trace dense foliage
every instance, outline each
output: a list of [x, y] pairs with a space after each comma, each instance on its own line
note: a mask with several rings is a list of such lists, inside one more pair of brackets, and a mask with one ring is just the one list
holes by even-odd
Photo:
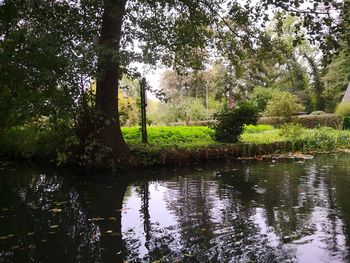
[[304, 108], [298, 101], [298, 97], [288, 92], [278, 92], [273, 95], [272, 99], [268, 102], [266, 109], [266, 115], [272, 117], [283, 117], [287, 122], [291, 121], [293, 116], [305, 109]]
[[[315, 128], [323, 126], [331, 127], [337, 129], [341, 128], [342, 120], [341, 118], [334, 114], [325, 114], [321, 115], [305, 115], [295, 116], [292, 118], [292, 122], [298, 124], [299, 124], [306, 128]], [[279, 127], [285, 124], [286, 122], [285, 118], [279, 117], [261, 117], [263, 118], [259, 118], [258, 123], [263, 124], [272, 125], [275, 127]]]
[[[165, 89], [169, 104], [161, 104], [159, 110], [170, 109], [163, 115], [165, 124], [170, 119], [188, 122], [207, 118], [214, 112], [232, 108], [242, 101], [251, 98], [261, 110], [271, 102], [268, 94], [259, 97], [249, 96], [252, 91], [260, 89], [279, 90], [293, 93], [308, 112], [319, 109], [323, 97], [333, 93], [339, 95], [343, 92], [348, 63], [349, 2], [318, 0], [311, 1], [313, 8], [307, 10], [297, 1], [272, 1], [266, 0], [241, 2], [228, 0], [204, 1], [93, 0], [70, 1], [16, 0], [2, 0], [0, 6], [0, 134], [4, 136], [19, 127], [27, 127], [42, 120], [55, 131], [62, 125], [71, 132], [69, 137], [63, 136], [67, 148], [62, 150], [63, 155], [80, 155], [79, 159], [100, 163], [105, 160], [121, 162], [129, 160], [129, 150], [121, 132], [121, 125], [134, 125], [137, 121], [135, 106], [139, 100], [133, 95], [120, 92], [123, 77], [127, 75], [134, 79], [142, 76], [134, 67], [134, 62], [140, 62], [144, 65], [164, 65], [174, 69]], [[221, 127], [222, 134], [215, 137], [221, 141], [236, 142], [243, 126], [241, 107], [237, 107], [220, 120], [227, 123]], [[344, 74], [340, 79], [328, 78], [340, 68]], [[292, 106], [290, 112], [283, 117], [288, 118], [298, 110]], [[96, 93], [90, 92], [92, 81], [96, 81]], [[316, 58], [320, 51], [317, 46], [323, 51], [322, 60]], [[307, 60], [312, 70], [308, 71]], [[334, 60], [328, 66], [329, 58]], [[232, 129], [234, 135], [226, 131]]]
[[230, 111], [219, 114], [215, 116], [217, 123], [212, 126], [215, 132], [213, 135], [214, 140], [220, 142], [230, 143], [234, 143], [238, 142], [240, 135], [243, 133], [245, 124], [256, 124], [258, 117], [258, 111], [256, 107], [251, 104], [245, 103], [239, 105]]

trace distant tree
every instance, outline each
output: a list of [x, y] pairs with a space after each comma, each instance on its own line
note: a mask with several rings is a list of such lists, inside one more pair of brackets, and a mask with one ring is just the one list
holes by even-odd
[[265, 112], [267, 116], [276, 117], [283, 117], [287, 122], [291, 121], [292, 117], [293, 116], [304, 109], [304, 108], [299, 102], [299, 100], [297, 96], [290, 93], [291, 92], [287, 92], [283, 91], [285, 92], [280, 92], [276, 93], [268, 103]]
[[326, 74], [321, 79], [325, 82], [325, 89], [324, 93], [325, 101], [325, 109], [330, 112], [334, 111], [337, 104], [341, 102], [342, 98], [347, 87], [350, 81], [350, 59], [349, 54], [345, 48], [344, 50], [334, 57], [333, 61], [328, 65], [326, 69]]
[[266, 108], [268, 103], [279, 90], [272, 88], [267, 88], [259, 86], [256, 86], [252, 92], [249, 97], [249, 101], [256, 106], [260, 113], [261, 112], [265, 111]]

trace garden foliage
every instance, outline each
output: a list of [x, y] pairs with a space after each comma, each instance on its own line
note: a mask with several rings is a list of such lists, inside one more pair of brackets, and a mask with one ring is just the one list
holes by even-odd
[[214, 140], [218, 142], [230, 143], [234, 143], [238, 142], [240, 136], [243, 132], [244, 128], [243, 128], [245, 124], [256, 124], [258, 117], [258, 109], [250, 103], [242, 103], [236, 107], [232, 110], [221, 114], [217, 114], [215, 117], [218, 122], [211, 127], [215, 130], [213, 136]]
[[300, 111], [304, 110], [303, 106], [299, 103], [298, 98], [297, 96], [292, 94], [289, 92], [278, 92], [280, 93], [275, 93], [272, 98], [268, 103], [266, 109], [266, 115], [272, 117], [282, 117], [286, 120], [284, 121], [290, 122], [292, 118], [292, 116], [296, 115]]
[[[295, 116], [291, 119], [293, 123], [297, 123], [301, 125], [306, 128], [313, 128], [325, 126], [334, 128], [336, 129], [341, 127], [342, 121], [339, 117], [333, 114], [325, 114], [321, 115], [305, 115]], [[275, 127], [279, 127], [285, 124], [286, 122], [285, 118], [279, 117], [261, 117], [263, 118], [259, 118], [258, 123], [261, 124], [271, 125]]]

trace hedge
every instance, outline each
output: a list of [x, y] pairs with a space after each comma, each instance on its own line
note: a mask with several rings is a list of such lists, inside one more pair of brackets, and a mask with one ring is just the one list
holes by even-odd
[[[291, 119], [293, 123], [297, 123], [305, 127], [306, 128], [314, 128], [324, 126], [331, 127], [337, 129], [341, 129], [342, 127], [342, 122], [341, 118], [340, 118], [334, 114], [325, 114], [321, 115], [305, 115], [295, 116]], [[285, 119], [280, 117], [262, 117], [258, 120], [258, 124], [273, 125], [271, 126], [278, 127], [285, 123]]]

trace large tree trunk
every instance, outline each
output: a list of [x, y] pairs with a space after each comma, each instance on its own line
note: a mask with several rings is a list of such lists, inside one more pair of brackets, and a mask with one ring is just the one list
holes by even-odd
[[116, 157], [125, 157], [128, 147], [123, 138], [121, 131], [118, 110], [118, 83], [120, 71], [120, 63], [119, 52], [123, 19], [125, 12], [125, 8], [127, 0], [103, 0], [103, 6], [104, 12], [102, 18], [102, 26], [100, 38], [98, 69], [96, 93], [96, 106], [97, 110], [103, 117], [98, 137], [101, 144], [112, 149], [113, 153]]

